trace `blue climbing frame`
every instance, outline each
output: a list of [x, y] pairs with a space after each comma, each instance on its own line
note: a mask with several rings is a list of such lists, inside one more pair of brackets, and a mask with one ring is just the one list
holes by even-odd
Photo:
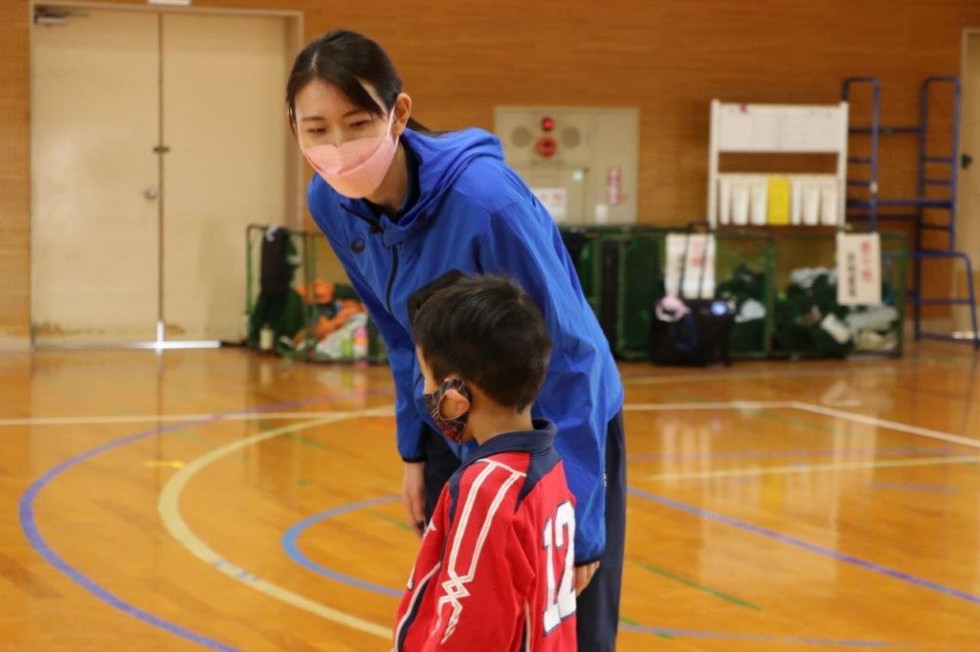
[[[871, 231], [877, 230], [879, 220], [912, 222], [914, 231], [911, 255], [914, 272], [907, 300], [913, 306], [915, 337], [972, 342], [980, 350], [980, 332], [978, 328], [971, 258], [956, 249], [957, 193], [958, 188], [960, 103], [961, 94], [959, 78], [946, 76], [927, 77], [921, 84], [919, 124], [915, 125], [889, 126], [881, 125], [881, 85], [876, 77], [854, 77], [843, 80], [842, 99], [850, 103], [853, 112], [852, 94], [859, 92], [870, 93], [870, 110], [869, 123], [849, 128], [852, 137], [869, 138], [868, 156], [849, 156], [847, 219], [851, 222], [867, 222]], [[882, 136], [903, 135], [918, 136], [918, 169], [916, 195], [909, 198], [888, 198], [880, 196], [879, 177], [880, 148]], [[922, 266], [925, 259], [962, 260], [965, 266], [968, 296], [922, 297]], [[955, 333], [927, 332], [922, 327], [921, 312], [924, 305], [967, 306], [971, 317], [972, 332], [968, 338], [957, 337]], [[930, 150], [930, 105], [943, 89], [952, 96], [951, 136], [949, 150], [937, 154]], [[946, 234], [945, 246], [925, 247], [923, 235], [927, 230]], [[941, 198], [928, 191], [934, 187], [947, 189]], [[867, 175], [854, 176], [854, 170], [867, 170]], [[907, 213], [893, 213], [891, 209], [906, 209]], [[945, 219], [936, 219], [935, 213], [945, 214]], [[861, 196], [852, 196], [855, 191]]]

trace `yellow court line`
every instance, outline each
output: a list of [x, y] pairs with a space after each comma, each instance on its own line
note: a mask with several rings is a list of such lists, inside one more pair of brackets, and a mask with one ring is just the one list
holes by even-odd
[[196, 458], [174, 474], [163, 487], [158, 500], [158, 511], [168, 532], [198, 559], [250, 587], [271, 597], [341, 625], [389, 640], [392, 633], [389, 628], [316, 602], [285, 588], [262, 579], [225, 559], [192, 532], [181, 514], [179, 507], [181, 493], [194, 475], [215, 461], [238, 450], [276, 437], [330, 423], [359, 417], [389, 416], [393, 413], [390, 406], [375, 410], [366, 410], [335, 413], [327, 417], [279, 428], [236, 441]]
[[[165, 526], [172, 536], [199, 559], [252, 588], [281, 601], [342, 625], [389, 640], [392, 632], [388, 628], [321, 604], [253, 575], [248, 571], [224, 559], [191, 531], [182, 517], [179, 508], [180, 495], [192, 477], [211, 463], [242, 448], [276, 437], [325, 424], [358, 417], [392, 416], [391, 406], [373, 409], [332, 413], [310, 412], [237, 414], [227, 417], [233, 419], [309, 418], [314, 415], [325, 415], [319, 418], [268, 431], [236, 441], [196, 458], [174, 474], [163, 487], [158, 503], [158, 509]], [[730, 402], [637, 404], [624, 406], [625, 411], [753, 410], [762, 409], [797, 409], [912, 434], [980, 448], [980, 442], [951, 434], [798, 402], [775, 401], [771, 402], [734, 401]], [[951, 456], [940, 458], [922, 458], [850, 464], [777, 467], [656, 476], [647, 476], [645, 480], [662, 480], [804, 472], [818, 470], [840, 470], [852, 468], [882, 468], [947, 463], [966, 463], [980, 460], [980, 456]], [[193, 418], [172, 416], [172, 420], [194, 420]], [[152, 420], [157, 421], [162, 417], [154, 416]], [[212, 415], [201, 415], [202, 420]]]
[[980, 462], [980, 456], [972, 455], [927, 457], [892, 460], [883, 460], [875, 462], [861, 462], [833, 464], [807, 464], [767, 467], [759, 467], [699, 472], [652, 475], [642, 476], [643, 480], [661, 482], [665, 481], [759, 476], [830, 471], [926, 466], [944, 464], [959, 464]]

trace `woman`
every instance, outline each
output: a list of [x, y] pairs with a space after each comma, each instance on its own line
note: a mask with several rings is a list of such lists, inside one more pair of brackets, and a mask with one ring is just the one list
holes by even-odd
[[615, 646], [622, 567], [625, 515], [622, 386], [606, 340], [583, 294], [555, 223], [520, 178], [504, 162], [499, 140], [478, 128], [432, 136], [411, 119], [412, 102], [386, 53], [375, 42], [350, 31], [335, 31], [315, 40], [298, 55], [287, 85], [288, 119], [306, 158], [317, 172], [307, 190], [310, 213], [329, 241], [386, 342], [396, 388], [397, 445], [404, 464], [404, 497], [410, 520], [421, 533], [444, 484], [468, 451], [454, 447], [438, 432], [422, 401], [423, 379], [416, 362], [409, 326], [409, 299], [461, 273], [504, 274], [518, 281], [542, 309], [554, 347], [547, 378], [533, 412], [558, 424], [557, 447], [565, 463], [570, 486], [576, 497], [575, 574], [579, 647], [584, 650], [612, 650]]

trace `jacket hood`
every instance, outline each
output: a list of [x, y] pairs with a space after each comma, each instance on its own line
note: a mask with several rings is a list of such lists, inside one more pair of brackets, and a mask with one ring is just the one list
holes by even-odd
[[[419, 199], [396, 223], [392, 223], [386, 216], [382, 216], [380, 225], [384, 242], [388, 246], [400, 243], [425, 226], [428, 217], [435, 213], [457, 179], [474, 159], [488, 157], [503, 161], [503, 150], [497, 137], [481, 129], [473, 128], [460, 131], [431, 134], [425, 134], [406, 129], [400, 140], [418, 160]], [[341, 206], [347, 211], [361, 217], [371, 215], [371, 209], [365, 200], [344, 197], [330, 188], [330, 192], [335, 193]]]

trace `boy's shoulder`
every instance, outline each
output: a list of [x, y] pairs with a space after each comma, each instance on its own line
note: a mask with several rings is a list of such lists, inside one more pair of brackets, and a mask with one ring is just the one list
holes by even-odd
[[[494, 503], [505, 503], [509, 505], [508, 518], [512, 518], [517, 509], [530, 492], [560, 464], [560, 458], [553, 444], [555, 430], [553, 424], [543, 420], [535, 423], [536, 429], [528, 432], [507, 434], [495, 438], [476, 449], [473, 459], [464, 464], [450, 482], [450, 493], [455, 512], [459, 513], [459, 500], [470, 501], [471, 508], [480, 509]], [[560, 483], [568, 490], [563, 474]]]
[[450, 493], [455, 494], [453, 503], [461, 499], [470, 501], [471, 505], [470, 509], [488, 507], [492, 503], [506, 502], [514, 505], [524, 484], [530, 463], [530, 456], [527, 452], [513, 451], [505, 451], [481, 457], [463, 466], [451, 482]]

